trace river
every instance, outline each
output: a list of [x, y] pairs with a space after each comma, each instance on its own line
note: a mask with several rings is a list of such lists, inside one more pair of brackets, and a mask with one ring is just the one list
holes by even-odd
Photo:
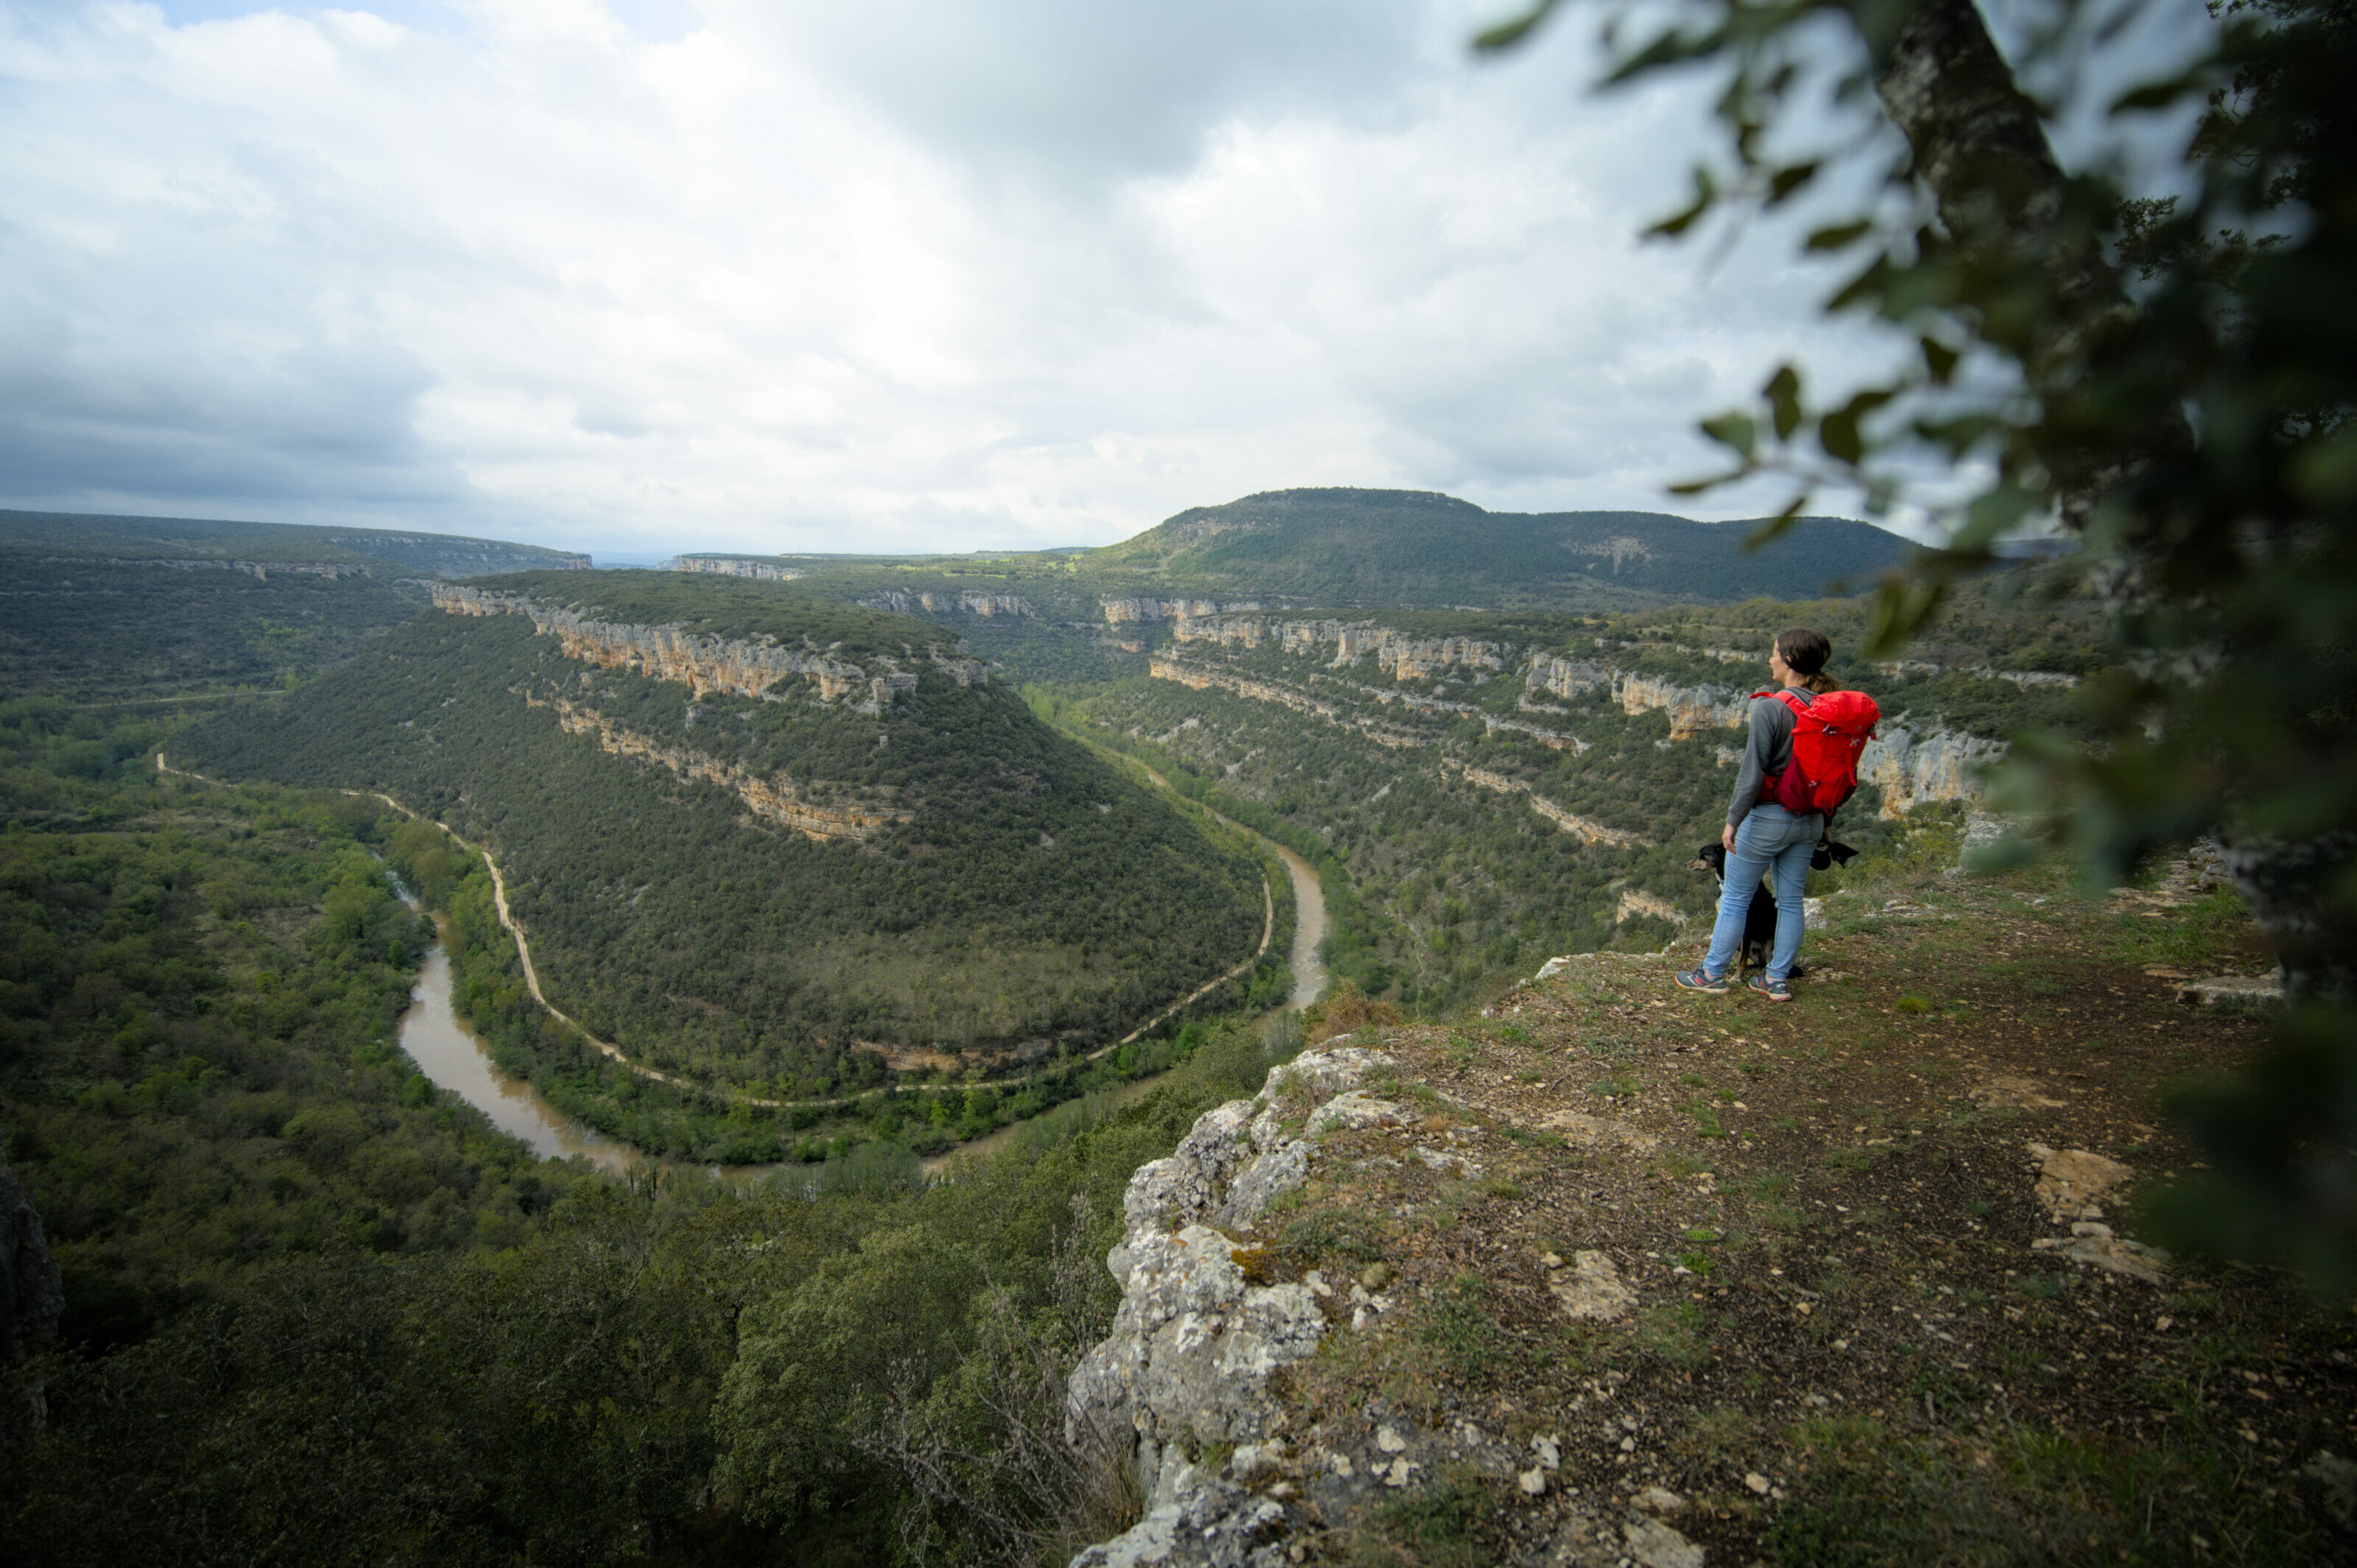
[[542, 1156], [560, 1159], [584, 1155], [609, 1174], [624, 1175], [647, 1160], [644, 1153], [561, 1114], [531, 1085], [499, 1069], [482, 1040], [457, 1013], [453, 1004], [450, 963], [443, 943], [439, 941], [426, 954], [412, 993], [412, 1003], [400, 1022], [399, 1042], [420, 1069], [436, 1086], [455, 1093], [484, 1113], [499, 1130], [526, 1142]]
[[[453, 1005], [450, 965], [443, 941], [437, 941], [425, 960], [399, 1028], [399, 1042], [425, 1075], [439, 1088], [450, 1090], [484, 1113], [500, 1131], [522, 1140], [545, 1158], [586, 1157], [608, 1174], [624, 1175], [644, 1165], [651, 1156], [557, 1112], [532, 1085], [498, 1069], [487, 1047]], [[1297, 1011], [1315, 1001], [1326, 986], [1326, 972], [1316, 951], [1329, 930], [1321, 881], [1310, 865], [1297, 854], [1264, 837], [1261, 841], [1282, 859], [1292, 885], [1297, 916], [1288, 960], [1295, 980], [1287, 1005]], [[722, 1180], [756, 1181], [777, 1166], [693, 1166]], [[1014, 1135], [1011, 1126], [951, 1152], [984, 1155]], [[1154, 1081], [1148, 1078], [1123, 1087], [1124, 1095], [1140, 1090]], [[950, 1156], [926, 1162], [930, 1173]], [[662, 1160], [664, 1167], [687, 1166], [688, 1163]], [[437, 933], [445, 936], [441, 919], [436, 916]]]

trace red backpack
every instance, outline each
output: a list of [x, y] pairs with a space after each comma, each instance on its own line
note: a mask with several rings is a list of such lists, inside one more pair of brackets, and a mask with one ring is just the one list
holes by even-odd
[[1777, 804], [1796, 814], [1832, 813], [1849, 799], [1857, 788], [1858, 761], [1867, 744], [1873, 738], [1880, 714], [1875, 701], [1861, 692], [1844, 690], [1820, 694], [1811, 703], [1787, 690], [1756, 692], [1753, 697], [1774, 696], [1785, 702], [1795, 714], [1792, 767], [1762, 779], [1760, 800]]

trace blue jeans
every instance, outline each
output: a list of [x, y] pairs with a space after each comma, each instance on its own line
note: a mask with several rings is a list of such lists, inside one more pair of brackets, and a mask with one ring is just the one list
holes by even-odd
[[1804, 923], [1803, 904], [1806, 877], [1813, 849], [1824, 828], [1824, 817], [1816, 813], [1797, 816], [1774, 803], [1755, 805], [1737, 831], [1734, 850], [1727, 854], [1720, 905], [1703, 971], [1713, 978], [1727, 975], [1739, 950], [1751, 902], [1763, 878], [1771, 872], [1778, 915], [1773, 946], [1766, 974], [1771, 980], [1788, 979], [1801, 947]]

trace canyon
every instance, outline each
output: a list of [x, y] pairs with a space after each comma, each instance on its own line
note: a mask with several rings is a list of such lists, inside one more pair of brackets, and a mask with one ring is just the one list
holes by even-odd
[[438, 583], [434, 589], [434, 606], [446, 613], [467, 616], [518, 615], [531, 619], [536, 635], [554, 636], [567, 657], [601, 669], [636, 670], [651, 678], [686, 684], [697, 696], [712, 691], [773, 700], [772, 689], [788, 681], [806, 681], [825, 703], [856, 696], [863, 710], [874, 712], [915, 688], [920, 670], [936, 670], [963, 687], [987, 684], [988, 670], [981, 660], [947, 656], [929, 645], [925, 659], [878, 657], [868, 666], [836, 659], [815, 648], [791, 649], [766, 633], [743, 639], [696, 635], [677, 625], [618, 624], [599, 620], [568, 607], [549, 605], [516, 594]]

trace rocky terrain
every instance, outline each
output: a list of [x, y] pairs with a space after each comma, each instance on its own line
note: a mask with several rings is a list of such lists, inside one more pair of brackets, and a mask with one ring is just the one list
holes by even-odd
[[2233, 1063], [2263, 1032], [2258, 1014], [2205, 999], [2251, 993], [2265, 965], [2235, 899], [2184, 867], [2153, 887], [2091, 906], [2037, 871], [1989, 884], [1945, 878], [1827, 899], [1795, 1004], [1677, 992], [1670, 973], [1691, 951], [1560, 959], [1463, 1027], [1364, 1027], [1273, 1071], [1261, 1095], [1207, 1113], [1173, 1155], [1136, 1172], [1110, 1269], [1125, 1288], [1117, 1322], [1071, 1377], [1068, 1421], [1135, 1463], [1146, 1502], [1135, 1527], [1075, 1558], [1075, 1568], [1154, 1563], [1497, 1563], [1683, 1568], [1755, 1562], [2330, 1561], [2357, 1550], [2357, 1332], [2278, 1280], [2177, 1262], [2138, 1241], [2137, 1197], [2195, 1162], [2156, 1106], [2168, 1082]]
[[920, 659], [913, 651], [904, 660], [886, 656], [864, 665], [831, 656], [825, 649], [784, 646], [772, 637], [729, 639], [698, 635], [679, 626], [623, 624], [595, 618], [568, 607], [545, 604], [524, 596], [457, 585], [436, 585], [434, 605], [447, 614], [475, 616], [511, 614], [531, 618], [536, 634], [555, 637], [566, 657], [598, 668], [637, 671], [653, 679], [686, 684], [696, 696], [714, 692], [763, 698], [782, 682], [805, 680], [825, 703], [856, 696], [870, 713], [916, 687], [918, 668], [936, 668], [963, 686], [987, 683], [987, 671], [980, 660], [948, 656], [931, 645]]

